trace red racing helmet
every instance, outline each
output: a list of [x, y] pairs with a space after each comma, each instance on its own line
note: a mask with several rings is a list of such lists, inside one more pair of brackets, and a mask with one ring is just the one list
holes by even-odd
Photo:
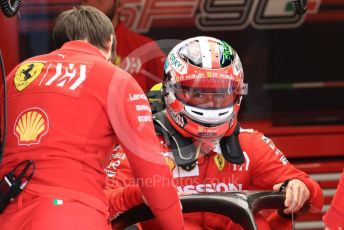
[[165, 63], [165, 79], [163, 91], [165, 99], [167, 113], [167, 117], [173, 126], [183, 135], [187, 137], [191, 137], [211, 139], [215, 139], [233, 133], [237, 120], [237, 114], [239, 110], [242, 96], [247, 94], [247, 84], [243, 83], [244, 75], [240, 59], [238, 55], [234, 49], [224, 41], [210, 37], [194, 37], [181, 42], [174, 47], [170, 52]]

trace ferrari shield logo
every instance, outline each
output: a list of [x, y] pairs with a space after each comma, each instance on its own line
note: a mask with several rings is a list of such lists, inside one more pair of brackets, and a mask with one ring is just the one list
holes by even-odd
[[42, 70], [44, 66], [44, 64], [43, 63], [35, 62], [29, 62], [21, 65], [17, 70], [15, 74], [14, 82], [16, 87], [18, 91], [22, 91], [24, 89], [30, 84], [38, 77]]
[[215, 161], [217, 168], [218, 166], [219, 171], [222, 171], [224, 168], [225, 164], [225, 160], [222, 154], [218, 154], [218, 155], [214, 157], [214, 161]]

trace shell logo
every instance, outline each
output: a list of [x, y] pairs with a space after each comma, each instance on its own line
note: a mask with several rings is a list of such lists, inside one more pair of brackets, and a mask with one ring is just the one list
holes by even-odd
[[48, 132], [49, 126], [49, 122], [47, 114], [43, 110], [39, 108], [29, 108], [21, 113], [18, 117], [14, 125], [14, 133], [16, 137], [17, 135], [18, 141], [18, 145], [25, 145], [29, 146], [35, 144], [39, 144], [42, 137]]
[[170, 170], [171, 170], [172, 172], [175, 167], [175, 162], [174, 161], [171, 157], [165, 156], [165, 160]]

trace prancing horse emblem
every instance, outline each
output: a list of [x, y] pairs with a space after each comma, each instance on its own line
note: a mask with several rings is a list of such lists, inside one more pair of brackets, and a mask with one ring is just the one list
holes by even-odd
[[29, 62], [27, 63], [21, 64], [19, 68], [17, 70], [15, 74], [14, 80], [15, 86], [16, 87], [18, 91], [22, 91], [24, 89], [36, 79], [44, 68], [44, 63], [36, 62]]

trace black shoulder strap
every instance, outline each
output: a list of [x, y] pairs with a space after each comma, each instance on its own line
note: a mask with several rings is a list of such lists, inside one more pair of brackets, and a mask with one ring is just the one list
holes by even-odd
[[154, 125], [156, 132], [164, 136], [165, 141], [168, 147], [173, 151], [174, 159], [177, 165], [182, 167], [191, 165], [195, 163], [196, 159], [196, 149], [193, 143], [192, 139], [184, 137], [176, 131], [174, 127], [168, 121], [164, 110], [153, 115]]
[[[193, 143], [192, 139], [184, 137], [176, 131], [174, 127], [169, 123], [166, 116], [165, 111], [162, 111], [153, 115], [154, 125], [156, 132], [164, 136], [165, 141], [168, 147], [172, 150], [176, 164], [182, 167], [193, 165], [196, 161], [196, 149]], [[239, 121], [234, 131], [230, 136], [222, 138], [220, 142], [221, 151], [225, 159], [229, 162], [240, 165], [244, 163], [245, 159], [241, 148], [238, 136], [240, 132], [240, 126]]]
[[239, 136], [240, 130], [240, 126], [239, 121], [234, 131], [230, 136], [222, 138], [221, 142], [220, 140], [220, 145], [222, 153], [225, 159], [230, 162], [234, 164], [239, 164], [237, 165], [243, 164], [245, 160], [244, 157], [240, 144], [238, 134]]

